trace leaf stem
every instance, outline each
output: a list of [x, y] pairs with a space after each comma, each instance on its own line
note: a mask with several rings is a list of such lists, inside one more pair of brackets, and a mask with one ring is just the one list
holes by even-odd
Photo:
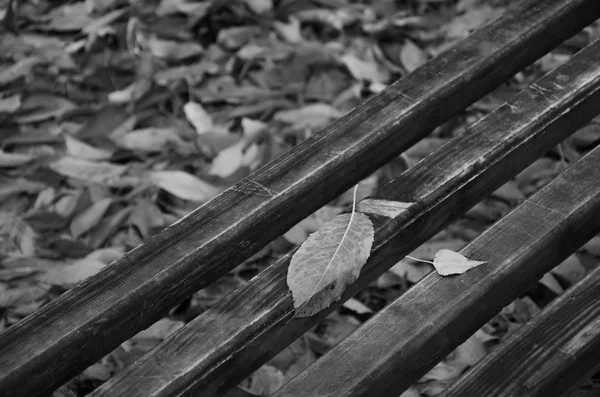
[[434, 263], [430, 261], [420, 259], [407, 255], [405, 257], [418, 262], [428, 263], [434, 265]]

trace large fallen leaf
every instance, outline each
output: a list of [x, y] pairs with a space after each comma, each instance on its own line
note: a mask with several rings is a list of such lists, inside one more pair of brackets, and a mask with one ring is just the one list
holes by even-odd
[[355, 312], [358, 314], [363, 314], [370, 313], [374, 312], [369, 307], [365, 305], [361, 302], [356, 299], [352, 298], [351, 297], [348, 301], [344, 302], [343, 306], [346, 308]]
[[211, 117], [206, 111], [202, 105], [196, 102], [187, 102], [183, 107], [184, 112], [188, 120], [193, 126], [198, 134], [204, 134], [213, 131], [214, 127], [213, 121]]
[[9, 96], [5, 98], [0, 98], [0, 113], [11, 113], [19, 109], [22, 103], [21, 96], [20, 94], [14, 94], [16, 95]]
[[22, 165], [31, 161], [35, 158], [29, 155], [17, 153], [10, 153], [0, 150], [0, 168], [7, 167], [14, 167]]
[[420, 47], [419, 47], [410, 40], [406, 40], [400, 54], [400, 58], [404, 67], [409, 73], [413, 71], [422, 65], [427, 62], [427, 56]]
[[13, 117], [20, 123], [34, 123], [61, 116], [77, 107], [73, 102], [65, 98], [53, 95], [45, 94], [34, 94], [25, 99], [18, 114]]
[[292, 258], [287, 277], [287, 283], [292, 293], [297, 317], [304, 317], [310, 316], [326, 308], [339, 299], [347, 286], [355, 281], [359, 276], [361, 270], [369, 257], [374, 238], [374, 232], [372, 223], [367, 215], [354, 212], [340, 215], [324, 225], [320, 230], [310, 236], [301, 246]]
[[70, 225], [70, 230], [73, 237], [78, 238], [85, 233], [97, 225], [105, 214], [110, 206], [113, 202], [113, 198], [104, 198], [95, 203], [74, 218]]
[[308, 127], [309, 128], [319, 128], [324, 126], [343, 115], [344, 114], [332, 106], [322, 103], [308, 105], [298, 109], [288, 110], [283, 110], [278, 112], [273, 116], [274, 120], [288, 123], [294, 125], [294, 128], [300, 129]]
[[127, 167], [113, 164], [106, 162], [96, 162], [79, 159], [67, 156], [50, 164], [49, 167], [60, 175], [77, 179], [109, 185], [120, 177], [125, 171]]
[[9, 67], [0, 69], [0, 86], [6, 85], [20, 78], [28, 75], [33, 67], [42, 61], [39, 56], [33, 56], [22, 60]]
[[436, 253], [433, 262], [433, 264], [439, 274], [443, 276], [458, 274], [461, 274], [473, 268], [486, 263], [486, 261], [478, 261], [469, 259], [459, 253], [446, 249], [442, 249]]
[[65, 137], [65, 142], [68, 153], [72, 156], [78, 158], [90, 160], [106, 160], [112, 158], [112, 151], [107, 150], [103, 149], [97, 148], [77, 139], [67, 135]]
[[244, 165], [244, 148], [246, 144], [243, 140], [238, 142], [219, 152], [219, 153], [212, 161], [209, 173], [212, 175], [219, 176], [223, 178], [226, 178], [232, 175]]
[[192, 42], [180, 42], [160, 39], [152, 35], [148, 41], [148, 46], [152, 55], [158, 58], [173, 61], [180, 61], [184, 59], [200, 55], [203, 51], [203, 47], [199, 44]]
[[178, 149], [185, 153], [191, 150], [186, 148], [189, 146], [178, 134], [177, 130], [173, 128], [164, 128], [150, 127], [131, 131], [114, 140], [120, 147], [131, 150], [151, 153], [156, 152], [162, 152], [171, 147]]
[[44, 274], [40, 276], [41, 281], [54, 285], [58, 285], [66, 287], [70, 287], [89, 277], [94, 275], [104, 268], [106, 265], [100, 261], [84, 258], [85, 259], [78, 260], [68, 265], [60, 265], [47, 270]]
[[138, 339], [151, 338], [164, 340], [170, 335], [176, 331], [184, 326], [184, 322], [164, 318], [155, 323], [146, 329], [140, 332], [133, 337], [133, 339]]
[[387, 82], [388, 77], [380, 72], [380, 69], [376, 62], [372, 59], [369, 61], [365, 61], [350, 53], [341, 56], [341, 60], [355, 79], [361, 81], [365, 80], [370, 82], [383, 83]]
[[186, 172], [174, 170], [175, 171], [158, 171], [150, 173], [150, 179], [154, 184], [175, 196], [185, 200], [196, 201], [208, 201], [213, 197], [220, 193], [221, 189], [201, 180], [198, 178]]

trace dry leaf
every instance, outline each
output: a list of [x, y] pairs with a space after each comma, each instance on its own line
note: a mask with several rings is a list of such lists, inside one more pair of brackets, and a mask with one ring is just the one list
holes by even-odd
[[180, 61], [195, 56], [200, 55], [203, 51], [203, 47], [197, 43], [189, 42], [181, 42], [160, 39], [155, 36], [151, 36], [147, 43], [151, 53], [153, 56], [167, 60], [174, 61]]
[[176, 331], [184, 326], [184, 322], [180, 321], [171, 320], [166, 318], [163, 318], [146, 329], [140, 332], [133, 337], [133, 339], [146, 339], [150, 338], [163, 340]]
[[93, 228], [98, 224], [114, 200], [111, 198], [104, 198], [95, 203], [74, 218], [70, 225], [70, 230], [73, 237], [77, 238]]
[[509, 181], [503, 185], [498, 189], [492, 193], [492, 196], [500, 198], [512, 203], [517, 203], [523, 201], [527, 197], [523, 193], [519, 188], [517, 183], [514, 181]]
[[200, 135], [214, 131], [214, 126], [213, 121], [211, 117], [202, 106], [202, 105], [196, 102], [187, 102], [183, 107], [184, 112], [188, 120], [192, 125], [195, 129], [198, 134]]
[[413, 71], [427, 62], [427, 57], [423, 50], [411, 41], [407, 39], [401, 50], [400, 54], [400, 58], [404, 67], [409, 73]]
[[162, 0], [157, 8], [155, 12], [157, 16], [164, 16], [166, 15], [180, 13], [196, 17], [198, 19], [206, 15], [212, 4], [209, 2], [198, 2], [187, 0]]
[[300, 44], [303, 40], [300, 23], [298, 19], [290, 15], [288, 23], [284, 23], [278, 20], [273, 21], [273, 27], [282, 39], [287, 42], [293, 44]]
[[370, 313], [374, 312], [369, 307], [365, 305], [361, 302], [353, 298], [348, 299], [343, 305], [346, 308], [355, 312], [358, 314], [363, 314]]
[[0, 86], [4, 86], [22, 77], [24, 77], [31, 73], [31, 69], [36, 65], [43, 61], [39, 56], [33, 56], [28, 58], [23, 59], [11, 66], [0, 70]]
[[558, 275], [571, 284], [571, 285], [576, 283], [585, 276], [586, 272], [586, 268], [585, 268], [576, 254], [571, 255], [552, 270], [551, 273]]
[[24, 154], [14, 153], [10, 153], [0, 150], [0, 168], [5, 167], [14, 167], [25, 164], [33, 160], [33, 156], [28, 155]]
[[20, 94], [16, 94], [5, 98], [0, 98], [0, 113], [12, 113], [19, 109], [22, 103]]
[[261, 121], [248, 118], [244, 117], [241, 121], [242, 128], [244, 133], [244, 136], [249, 138], [259, 133], [268, 128], [268, 124], [264, 123]]
[[221, 151], [212, 161], [209, 174], [221, 177], [226, 178], [232, 175], [244, 165], [244, 148], [247, 143], [243, 140]]
[[178, 134], [176, 129], [172, 128], [162, 128], [150, 127], [129, 132], [115, 140], [118, 145], [123, 148], [135, 151], [150, 152], [162, 152], [171, 147], [182, 149], [185, 153], [190, 151], [185, 149], [187, 145]]
[[158, 171], [150, 173], [150, 179], [154, 184], [175, 196], [185, 200], [196, 201], [207, 201], [221, 192], [221, 189], [201, 180], [194, 176], [183, 171], [176, 171]]
[[287, 277], [287, 283], [292, 293], [297, 316], [302, 317], [310, 316], [326, 308], [339, 299], [348, 285], [352, 283], [359, 277], [360, 271], [368, 259], [374, 239], [374, 232], [372, 223], [366, 214], [354, 213], [340, 215], [324, 225], [321, 229], [309, 237], [292, 257]]
[[556, 279], [551, 272], [547, 272], [539, 281], [539, 283], [545, 286], [550, 290], [559, 295], [563, 293], [564, 289]]
[[442, 249], [436, 253], [433, 262], [433, 264], [439, 274], [443, 276], [458, 274], [461, 274], [473, 268], [486, 263], [486, 261], [479, 261], [468, 259], [459, 253], [446, 249]]
[[63, 157], [63, 158], [49, 165], [50, 168], [59, 174], [68, 177], [101, 184], [110, 184], [121, 176], [125, 171], [127, 167], [125, 166], [116, 165], [106, 162], [94, 162], [81, 159], [77, 159], [72, 157]]
[[388, 82], [389, 78], [389, 73], [381, 69], [377, 62], [371, 58], [369, 61], [362, 60], [353, 54], [349, 53], [342, 56], [341, 60], [355, 79], [359, 81], [366, 81], [379, 84], [384, 84]]
[[13, 117], [20, 123], [34, 123], [61, 116], [67, 112], [76, 108], [75, 104], [69, 100], [61, 97], [47, 94], [34, 94], [25, 99], [18, 114]]
[[106, 266], [103, 262], [91, 259], [86, 258], [78, 260], [69, 265], [62, 265], [51, 268], [42, 275], [40, 277], [41, 280], [49, 284], [67, 287], [71, 287], [76, 284], [97, 273]]
[[267, 396], [276, 392], [284, 383], [284, 374], [278, 369], [267, 364], [261, 367], [240, 384], [240, 387], [255, 396]]
[[277, 112], [274, 116], [274, 120], [280, 121], [293, 124], [294, 128], [300, 129], [308, 127], [313, 128], [319, 128], [328, 124], [332, 121], [340, 117], [342, 113], [333, 107], [329, 105], [321, 103], [317, 103], [297, 109], [289, 110], [284, 110]]
[[245, 0], [245, 2], [249, 9], [253, 11], [254, 13], [259, 14], [263, 14], [268, 12], [272, 10], [273, 6], [273, 1], [271, 0]]
[[104, 381], [110, 379], [114, 370], [104, 359], [94, 364], [83, 371], [82, 375], [87, 378], [95, 380]]
[[112, 158], [112, 151], [97, 148], [79, 140], [68, 135], [65, 135], [65, 143], [67, 148], [67, 152], [73, 157], [89, 160], [106, 160]]

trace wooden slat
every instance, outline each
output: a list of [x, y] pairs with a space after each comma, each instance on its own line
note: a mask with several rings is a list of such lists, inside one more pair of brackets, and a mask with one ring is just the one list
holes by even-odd
[[397, 155], [452, 115], [600, 16], [597, 0], [527, 0], [505, 15], [360, 106], [313, 137], [236, 185], [120, 259], [104, 270], [4, 332], [0, 337], [0, 390], [11, 390], [11, 395], [33, 397], [46, 394], [115, 348], [123, 341], [156, 321], [184, 298], [218, 278], [309, 214]]
[[599, 16], [597, 0], [526, 0], [521, 5], [365, 103], [313, 137], [228, 190], [75, 288], [0, 335], [0, 390], [11, 390], [12, 396], [36, 396], [48, 393], [134, 335], [156, 321], [184, 298], [218, 278], [309, 214], [397, 155], [445, 120]]
[[[595, 367], [600, 366], [600, 266], [586, 277], [567, 291], [508, 339], [457, 382], [442, 397], [482, 396], [491, 397], [540, 397], [565, 395], [580, 383], [588, 378]], [[596, 170], [600, 169], [600, 164], [596, 164]]]
[[[373, 250], [359, 280], [345, 291], [343, 301], [367, 285], [401, 258], [436, 233], [453, 218], [462, 213], [563, 139], [571, 132], [600, 111], [600, 70], [595, 66], [600, 60], [600, 41], [577, 54], [568, 64], [539, 81], [508, 104], [504, 105], [374, 194], [373, 199], [391, 200], [415, 204], [406, 212], [393, 219], [382, 216], [370, 216], [376, 230]], [[93, 397], [181, 396], [186, 395], [210, 396], [222, 394], [322, 319], [337, 305], [311, 318], [295, 319], [291, 296], [286, 284], [286, 274], [291, 254], [289, 254], [208, 310], [151, 352], [95, 391]], [[356, 368], [368, 368], [361, 364]]]
[[[526, 201], [461, 251], [465, 257], [489, 262], [460, 276], [443, 277], [433, 272], [375, 316], [310, 367], [278, 391], [272, 397], [356, 397], [360, 396], [397, 397], [509, 303], [523, 293], [547, 272], [557, 265], [600, 230], [600, 185], [597, 180], [600, 167], [600, 146], [588, 155], [561, 174], [549, 185]], [[504, 372], [494, 367], [488, 376], [502, 378], [503, 385], [512, 384], [511, 371]], [[599, 302], [591, 312], [579, 307], [585, 317], [599, 312]], [[458, 393], [454, 396], [490, 396], [486, 393]], [[561, 330], [567, 335], [574, 336], [569, 331]], [[543, 396], [557, 396], [551, 392]], [[586, 300], [599, 299], [597, 295]], [[532, 362], [522, 357], [523, 362]], [[515, 396], [526, 396], [517, 392]], [[599, 324], [596, 317], [595, 328]]]

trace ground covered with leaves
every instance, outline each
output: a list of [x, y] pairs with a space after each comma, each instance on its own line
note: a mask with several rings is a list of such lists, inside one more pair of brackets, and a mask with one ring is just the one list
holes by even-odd
[[[233, 184], [302, 141], [399, 78], [406, 75], [505, 10], [510, 1], [454, 0], [314, 0], [310, 1], [272, 0], [203, 1], [173, 0], [121, 0], [49, 1], [0, 0], [0, 195], [0, 330], [11, 326]], [[88, 393], [292, 248], [352, 203], [351, 190], [307, 218], [209, 288], [200, 291], [158, 323], [129, 340], [55, 393], [55, 397], [73, 397]], [[376, 312], [432, 270], [430, 265], [405, 259], [241, 384], [252, 393], [266, 396], [299, 373]], [[512, 303], [402, 396], [434, 396], [595, 265], [600, 257], [600, 237], [596, 237], [545, 277], [525, 296]], [[458, 250], [600, 142], [600, 119], [595, 120], [536, 162], [410, 256], [429, 261], [439, 249]], [[359, 200], [429, 154], [544, 73], [563, 62], [600, 35], [598, 25], [592, 25], [439, 128], [434, 133], [359, 184]]]

